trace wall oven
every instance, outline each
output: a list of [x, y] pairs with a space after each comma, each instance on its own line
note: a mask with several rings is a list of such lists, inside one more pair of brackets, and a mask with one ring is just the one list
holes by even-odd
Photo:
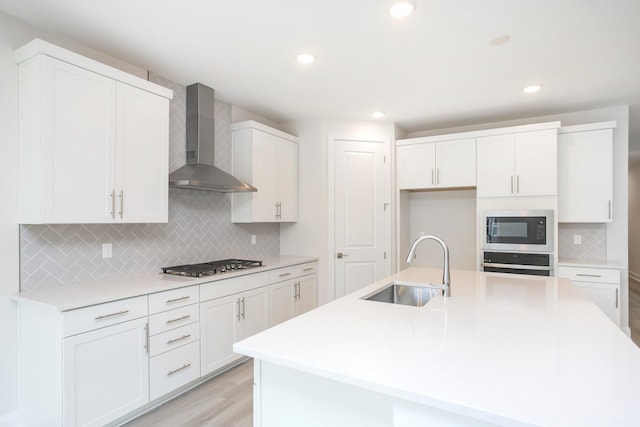
[[482, 218], [482, 225], [484, 232], [482, 239], [482, 249], [493, 251], [506, 251], [553, 252], [554, 248], [553, 232], [554, 228], [554, 216], [552, 210], [503, 210], [501, 211], [484, 211]]
[[499, 211], [485, 211], [482, 216], [482, 226], [484, 233], [482, 240], [482, 267], [484, 272], [493, 272], [547, 276], [553, 276], [554, 226], [554, 212], [550, 210], [503, 210]]

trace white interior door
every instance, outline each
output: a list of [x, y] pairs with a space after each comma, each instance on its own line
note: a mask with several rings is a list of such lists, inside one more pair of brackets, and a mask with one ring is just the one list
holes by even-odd
[[333, 138], [334, 154], [334, 250], [335, 296], [341, 297], [390, 274], [390, 245], [391, 223], [390, 190], [390, 169], [385, 156], [387, 145], [384, 139], [376, 140]]

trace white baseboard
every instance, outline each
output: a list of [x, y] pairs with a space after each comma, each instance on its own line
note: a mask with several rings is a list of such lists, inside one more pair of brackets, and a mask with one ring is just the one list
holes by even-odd
[[1, 415], [0, 416], [0, 427], [19, 427], [19, 421], [18, 411], [13, 412]]

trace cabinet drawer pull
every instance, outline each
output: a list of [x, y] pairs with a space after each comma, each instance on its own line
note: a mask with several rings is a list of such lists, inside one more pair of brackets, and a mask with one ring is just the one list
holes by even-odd
[[315, 268], [311, 267], [308, 267], [310, 268], [306, 268], [303, 270], [304, 272], [311, 271]]
[[181, 341], [185, 339], [187, 339], [191, 337], [191, 334], [186, 334], [181, 337], [173, 339], [167, 341], [167, 344], [172, 344]]
[[124, 310], [117, 312], [104, 315], [102, 315], [95, 317], [96, 322], [97, 321], [106, 319], [118, 316], [124, 315], [129, 313], [129, 310]]
[[279, 274], [279, 277], [285, 277], [291, 275], [291, 272], [287, 272], [289, 273], [285, 273]]
[[166, 303], [169, 304], [181, 301], [190, 299], [190, 296], [183, 296], [181, 297], [167, 300]]
[[167, 375], [168, 376], [170, 376], [181, 371], [190, 367], [191, 365], [191, 363], [187, 363], [189, 364], [185, 364], [181, 367], [174, 370], [168, 372]]
[[590, 277], [599, 278], [603, 276], [596, 274], [590, 274], [576, 273], [576, 276], [585, 277]]
[[171, 319], [166, 321], [167, 324], [171, 324], [176, 322], [188, 319], [192, 316], [189, 315], [186, 315], [179, 318], [173, 319]]

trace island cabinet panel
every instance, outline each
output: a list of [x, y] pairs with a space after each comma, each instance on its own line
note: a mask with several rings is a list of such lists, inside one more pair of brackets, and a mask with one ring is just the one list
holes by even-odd
[[397, 149], [397, 183], [399, 190], [441, 188], [472, 187], [476, 185], [476, 142], [475, 138], [435, 142], [420, 142], [423, 138], [417, 138], [413, 140], [401, 140]]
[[274, 326], [276, 325], [315, 308], [317, 304], [317, 276], [316, 272], [317, 268], [317, 263], [313, 262], [291, 267], [274, 270], [270, 272], [269, 300], [270, 306], [270, 315], [269, 326]]
[[477, 197], [540, 196], [552, 196], [557, 194], [557, 133], [555, 129], [489, 136], [477, 138]]
[[572, 126], [561, 130], [558, 139], [558, 222], [593, 223], [611, 222], [613, 214], [612, 210], [613, 186], [613, 128], [570, 132]]
[[21, 192], [20, 223], [102, 223], [125, 222], [167, 222], [169, 99], [165, 97], [117, 80], [108, 76], [50, 56], [38, 54], [20, 63], [20, 147]]
[[298, 205], [297, 207], [298, 159], [297, 138], [253, 121], [232, 124], [232, 174], [258, 188], [258, 192], [232, 193], [232, 222], [242, 223], [263, 222], [297, 222]]
[[564, 278], [568, 278], [579, 288], [586, 293], [599, 308], [620, 328], [620, 270], [616, 269], [581, 267], [572, 267], [560, 266], [558, 276]]

